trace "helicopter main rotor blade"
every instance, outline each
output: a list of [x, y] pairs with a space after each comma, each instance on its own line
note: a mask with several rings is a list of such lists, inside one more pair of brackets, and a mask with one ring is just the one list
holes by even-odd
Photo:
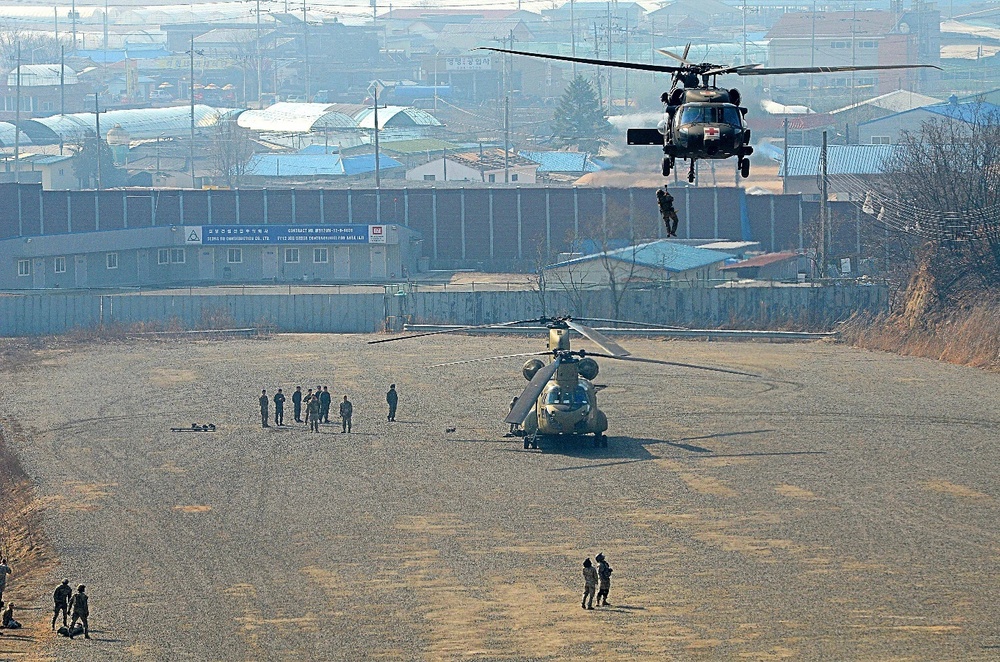
[[685, 327], [672, 326], [653, 323], [624, 320], [601, 318], [596, 318], [574, 317], [573, 319], [577, 321], [594, 322], [618, 324], [623, 324], [641, 327], [645, 327], [668, 330], [686, 330]]
[[551, 356], [552, 351], [539, 351], [541, 352], [524, 353], [480, 358], [458, 361], [435, 364], [428, 366], [432, 368], [442, 367], [489, 361], [503, 359], [514, 358], [540, 356]]
[[588, 356], [615, 359], [620, 360], [672, 366], [696, 369], [750, 377], [760, 378], [762, 376], [755, 374], [731, 369], [678, 362], [666, 361], [628, 356], [615, 356], [588, 352]]
[[397, 341], [429, 336], [454, 333], [478, 329], [495, 328], [501, 328], [539, 321], [536, 319], [499, 323], [470, 326], [463, 326], [449, 329], [412, 334], [404, 336], [368, 341], [367, 344], [377, 344]]
[[603, 334], [590, 327], [584, 325], [568, 319], [566, 323], [569, 327], [593, 342], [610, 354], [616, 357], [622, 357], [629, 356], [631, 353]]
[[686, 67], [681, 67], [635, 63], [628, 62], [555, 55], [488, 47], [483, 47], [475, 50], [483, 50], [546, 59], [602, 66], [666, 73], [672, 73], [686, 69]]
[[921, 68], [931, 68], [940, 70], [939, 66], [927, 64], [897, 64], [895, 65], [879, 65], [863, 66], [859, 65], [795, 67], [765, 67], [758, 65], [743, 65], [731, 67], [722, 67], [705, 72], [705, 75], [718, 75], [734, 73], [740, 76], [752, 76], [813, 73], [831, 73], [857, 71], [887, 70]]
[[661, 54], [679, 61], [687, 65], [694, 66], [694, 63], [689, 62], [686, 58], [687, 54], [687, 50], [691, 47], [689, 43], [685, 50], [685, 55], [678, 55], [666, 49], [655, 49]]
[[683, 52], [683, 58], [686, 60], [690, 51], [691, 47], [691, 42], [688, 42], [685, 47], [684, 51]]
[[557, 356], [552, 362], [537, 371], [531, 380], [519, 396], [517, 401], [504, 421], [510, 424], [521, 425], [538, 398], [545, 386], [557, 370], [562, 359], [561, 355]]

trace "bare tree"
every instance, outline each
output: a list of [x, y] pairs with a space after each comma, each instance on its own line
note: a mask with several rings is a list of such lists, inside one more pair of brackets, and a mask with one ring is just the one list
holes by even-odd
[[895, 277], [906, 283], [907, 314], [916, 320], [924, 315], [943, 312], [976, 299], [1000, 285], [1000, 117], [985, 106], [971, 106], [963, 119], [932, 120], [923, 124], [917, 132], [905, 133], [886, 169], [887, 175], [881, 191], [872, 193], [865, 204], [875, 216], [886, 239], [885, 251], [893, 250], [887, 261], [896, 259]]
[[239, 186], [254, 153], [254, 144], [249, 135], [248, 131], [238, 126], [235, 120], [228, 119], [217, 122], [212, 144], [212, 156], [215, 175], [225, 182], [229, 188]]

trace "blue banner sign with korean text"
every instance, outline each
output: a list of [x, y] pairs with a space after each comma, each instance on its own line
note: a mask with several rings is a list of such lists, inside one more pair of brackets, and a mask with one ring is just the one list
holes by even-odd
[[385, 225], [349, 224], [325, 224], [323, 225], [221, 225], [185, 226], [185, 243], [207, 245], [234, 244], [290, 244], [313, 243], [352, 244], [385, 243]]

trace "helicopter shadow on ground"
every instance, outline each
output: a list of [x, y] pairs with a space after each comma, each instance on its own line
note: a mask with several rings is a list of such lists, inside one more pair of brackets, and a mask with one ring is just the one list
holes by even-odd
[[572, 439], [559, 439], [547, 444], [543, 441], [538, 451], [520, 451], [527, 452], [555, 454], [584, 459], [606, 459], [608, 462], [554, 468], [549, 471], [566, 471], [606, 467], [663, 458], [665, 454], [654, 454], [648, 447], [665, 446], [682, 452], [668, 454], [676, 459], [683, 458], [699, 459], [717, 457], [764, 456], [812, 454], [822, 454], [824, 451], [801, 451], [726, 453], [719, 453], [708, 447], [690, 442], [730, 437], [763, 434], [775, 431], [770, 429], [761, 429], [718, 433], [709, 435], [676, 439], [660, 439], [633, 437], [608, 437], [608, 448], [596, 448], [588, 438], [574, 444]]

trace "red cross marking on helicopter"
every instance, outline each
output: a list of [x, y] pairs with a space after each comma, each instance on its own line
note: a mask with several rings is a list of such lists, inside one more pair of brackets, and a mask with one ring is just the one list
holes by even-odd
[[720, 134], [719, 128], [715, 127], [704, 127], [704, 137], [707, 139], [718, 139]]

